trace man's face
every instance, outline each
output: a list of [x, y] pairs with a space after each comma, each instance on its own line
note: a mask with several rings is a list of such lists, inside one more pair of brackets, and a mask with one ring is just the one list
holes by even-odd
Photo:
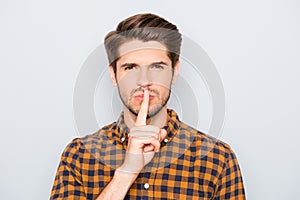
[[[110, 68], [111, 77], [114, 84], [118, 86], [120, 98], [127, 109], [131, 111], [135, 115], [137, 115], [140, 109], [141, 103], [143, 100], [143, 92], [146, 88], [149, 92], [149, 106], [148, 117], [151, 117], [158, 113], [166, 104], [170, 96], [170, 89], [172, 82], [175, 82], [176, 77], [175, 77], [172, 68], [172, 63], [167, 54], [168, 53], [166, 47], [158, 42], [153, 41], [147, 42], [143, 42], [138, 40], [134, 40], [125, 43], [119, 47], [119, 54], [120, 56], [116, 64], [117, 77]], [[179, 69], [179, 64], [175, 66], [174, 70]], [[177, 76], [177, 70], [175, 76]]]

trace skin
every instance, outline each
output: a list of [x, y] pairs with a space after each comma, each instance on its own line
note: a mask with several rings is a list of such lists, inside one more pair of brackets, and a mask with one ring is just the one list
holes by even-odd
[[[170, 86], [176, 82], [180, 67], [179, 62], [175, 64], [172, 73], [171, 61], [168, 56], [166, 47], [160, 43], [155, 41], [143, 42], [138, 40], [134, 40], [124, 44], [119, 47], [119, 54], [120, 56], [117, 62], [117, 77], [110, 65], [110, 76], [113, 85], [118, 87], [120, 96], [123, 103], [125, 122], [129, 128], [133, 126], [135, 122], [137, 114], [140, 108], [141, 102], [136, 100], [133, 96], [142, 93], [146, 89], [150, 90], [150, 96], [149, 111], [147, 117], [147, 124], [154, 125], [160, 127], [165, 124], [167, 115], [166, 109], [166, 105], [170, 92]], [[166, 64], [155, 65], [156, 63], [160, 63], [162, 62]], [[137, 65], [133, 68], [131, 64]], [[164, 68], [160, 70], [159, 66]]]
[[118, 87], [120, 96], [123, 103], [124, 115], [125, 124], [130, 128], [130, 130], [124, 163], [120, 167], [116, 169], [115, 173], [111, 181], [104, 189], [97, 199], [124, 199], [130, 187], [135, 180], [142, 169], [147, 164], [152, 160], [154, 155], [160, 148], [160, 143], [165, 137], [167, 133], [164, 129], [160, 129], [168, 122], [167, 107], [167, 103], [170, 93], [170, 86], [176, 82], [180, 66], [179, 62], [175, 64], [172, 72], [171, 61], [167, 55], [166, 47], [158, 42], [152, 41], [148, 42], [144, 42], [137, 40], [133, 40], [120, 46], [119, 50], [120, 56], [117, 62], [117, 77], [110, 65], [110, 76], [113, 85]]

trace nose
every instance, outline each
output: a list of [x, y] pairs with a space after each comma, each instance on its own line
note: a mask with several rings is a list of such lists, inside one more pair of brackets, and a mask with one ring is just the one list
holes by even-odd
[[150, 85], [151, 85], [151, 75], [148, 71], [146, 67], [141, 67], [141, 70], [139, 72], [137, 76], [138, 76], [137, 79], [137, 84], [141, 87], [146, 87]]

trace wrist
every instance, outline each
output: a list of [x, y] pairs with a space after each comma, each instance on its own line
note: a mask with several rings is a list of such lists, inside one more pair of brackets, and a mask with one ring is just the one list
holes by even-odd
[[108, 184], [102, 192], [98, 197], [97, 200], [114, 199], [123, 199], [133, 183], [136, 179], [138, 175], [139, 174], [124, 172], [120, 167], [116, 169], [113, 177], [109, 184]]
[[122, 186], [126, 188], [126, 190], [130, 190], [129, 189], [134, 182], [137, 178], [139, 173], [135, 173], [123, 170], [122, 167], [123, 166], [121, 166], [116, 169], [113, 177], [113, 181], [119, 184], [116, 185], [124, 185]]
[[125, 165], [122, 165], [115, 170], [115, 174], [114, 176], [125, 178], [131, 180], [129, 179], [133, 179], [135, 180], [139, 174], [140, 172], [140, 170], [129, 170], [129, 168], [124, 166]]

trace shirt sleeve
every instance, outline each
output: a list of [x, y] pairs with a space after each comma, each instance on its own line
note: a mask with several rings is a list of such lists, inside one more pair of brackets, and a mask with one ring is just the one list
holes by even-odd
[[66, 148], [63, 153], [57, 170], [54, 182], [51, 193], [50, 200], [54, 199], [58, 200], [63, 199], [83, 200], [87, 199], [82, 182], [80, 168], [79, 154], [80, 150], [80, 139], [74, 139]]
[[217, 187], [217, 191], [215, 195], [214, 200], [246, 200], [244, 187], [241, 173], [239, 165], [236, 157], [233, 151], [230, 148], [230, 151], [229, 156], [222, 173], [219, 178]]

